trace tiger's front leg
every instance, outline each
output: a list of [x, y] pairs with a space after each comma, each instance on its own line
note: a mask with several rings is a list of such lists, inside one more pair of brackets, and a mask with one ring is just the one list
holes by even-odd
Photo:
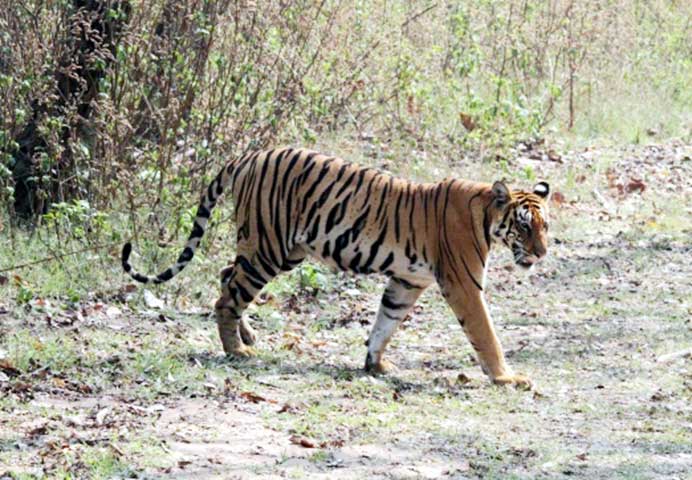
[[384, 351], [392, 336], [400, 323], [406, 316], [425, 288], [397, 278], [391, 278], [385, 290], [377, 315], [377, 319], [367, 342], [368, 348], [365, 365], [365, 371], [380, 374], [386, 373], [396, 368], [393, 364], [383, 358]]
[[462, 295], [457, 292], [446, 295], [447, 300], [451, 307], [476, 353], [482, 369], [494, 384], [501, 385], [508, 384], [527, 389], [531, 389], [531, 381], [523, 375], [514, 374], [506, 364], [501, 344], [497, 336], [481, 291], [471, 295]]

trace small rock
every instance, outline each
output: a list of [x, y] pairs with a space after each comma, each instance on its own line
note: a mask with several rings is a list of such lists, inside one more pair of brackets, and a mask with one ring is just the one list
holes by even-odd
[[160, 309], [164, 307], [164, 302], [153, 294], [150, 290], [144, 290], [144, 302], [149, 308]]

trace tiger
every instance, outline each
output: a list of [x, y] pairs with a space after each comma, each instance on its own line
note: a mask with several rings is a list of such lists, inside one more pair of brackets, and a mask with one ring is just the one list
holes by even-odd
[[425, 289], [436, 282], [473, 348], [482, 370], [494, 384], [531, 388], [529, 377], [513, 373], [507, 364], [484, 298], [484, 290], [489, 252], [494, 244], [504, 244], [512, 253], [515, 264], [528, 270], [547, 254], [549, 184], [539, 181], [531, 191], [510, 190], [503, 180], [490, 184], [451, 178], [435, 183], [417, 183], [308, 149], [288, 148], [253, 151], [229, 161], [209, 184], [200, 201], [189, 237], [175, 264], [153, 277], [135, 271], [129, 261], [133, 246], [128, 242], [122, 247], [122, 268], [137, 282], [158, 284], [168, 281], [181, 272], [194, 256], [214, 208], [223, 192], [228, 191], [234, 200], [237, 237], [235, 259], [221, 271], [221, 294], [215, 304], [215, 318], [224, 352], [230, 356], [252, 356], [257, 335], [242, 313], [268, 282], [280, 273], [292, 270], [310, 255], [339, 270], [361, 274], [380, 273], [389, 278], [366, 346], [365, 371], [382, 375], [397, 368], [382, 355], [396, 330]]

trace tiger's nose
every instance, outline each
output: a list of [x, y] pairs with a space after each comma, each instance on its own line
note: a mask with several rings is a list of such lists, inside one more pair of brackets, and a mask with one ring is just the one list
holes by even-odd
[[537, 258], [538, 259], [540, 259], [547, 255], [547, 250], [546, 248], [541, 246], [537, 246], [534, 250], [534, 253]]

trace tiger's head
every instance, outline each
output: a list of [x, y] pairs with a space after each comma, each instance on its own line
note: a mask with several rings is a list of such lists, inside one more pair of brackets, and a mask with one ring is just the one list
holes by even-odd
[[496, 213], [489, 227], [490, 241], [503, 243], [512, 251], [515, 263], [525, 269], [529, 269], [543, 257], [547, 254], [548, 202], [550, 192], [549, 185], [544, 182], [537, 183], [532, 192], [522, 191], [510, 191], [502, 181], [497, 181], [492, 185], [493, 205]]

